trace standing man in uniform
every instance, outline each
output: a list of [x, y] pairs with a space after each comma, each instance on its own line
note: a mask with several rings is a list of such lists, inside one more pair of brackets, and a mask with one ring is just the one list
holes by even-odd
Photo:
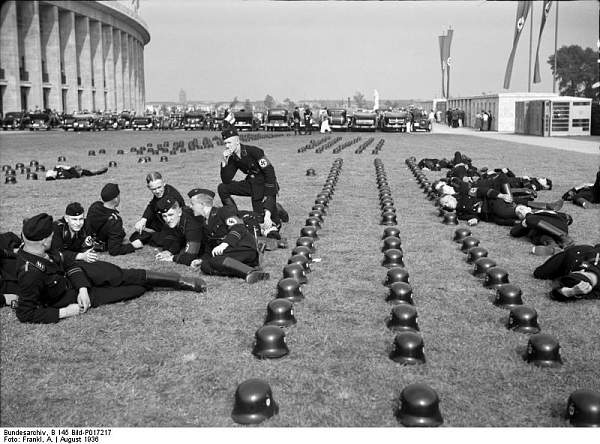
[[235, 208], [231, 206], [219, 207], [213, 207], [214, 191], [196, 188], [187, 193], [191, 200], [191, 207], [195, 216], [202, 216], [206, 222], [204, 229], [204, 235], [205, 252], [201, 259], [194, 260], [191, 265], [195, 268], [199, 267], [203, 273], [212, 275], [240, 277], [250, 284], [263, 280], [269, 279], [269, 274], [259, 269], [259, 255], [256, 238], [246, 227], [242, 219], [238, 214]]
[[[221, 162], [221, 178], [222, 182], [218, 187], [218, 194], [224, 206], [232, 206], [237, 213], [237, 207], [231, 196], [250, 196], [253, 210], [258, 216], [263, 234], [268, 237], [280, 239], [279, 230], [282, 220], [279, 213], [281, 211], [284, 220], [288, 218], [281, 206], [277, 206], [276, 197], [279, 189], [273, 165], [266, 157], [263, 150], [255, 146], [241, 144], [236, 129], [232, 127], [228, 127], [221, 133], [226, 145]], [[238, 169], [247, 175], [241, 182], [233, 180]]]
[[299, 108], [296, 106], [293, 112], [293, 116], [294, 134], [299, 136], [300, 132], [300, 115]]
[[96, 201], [89, 207], [87, 220], [88, 220], [91, 233], [100, 241], [105, 243], [108, 251], [111, 256], [128, 254], [143, 247], [142, 241], [137, 239], [130, 243], [124, 243], [125, 235], [122, 219], [117, 208], [120, 203], [120, 191], [118, 185], [113, 183], [108, 183], [103, 188], [101, 192], [101, 197], [102, 201]]
[[312, 127], [311, 120], [312, 112], [307, 106], [304, 110], [304, 115], [303, 117], [305, 125], [305, 134], [312, 135]]
[[53, 218], [44, 212], [24, 221], [22, 231], [24, 244], [17, 254], [17, 273], [19, 293], [16, 311], [17, 318], [22, 322], [41, 323], [57, 323], [59, 319], [78, 315], [86, 312], [89, 308], [139, 297], [147, 290], [157, 286], [173, 288], [181, 290], [205, 291], [206, 287], [205, 282], [198, 278], [184, 278], [176, 273], [162, 273], [141, 269], [123, 269], [111, 263], [99, 261], [92, 263], [74, 260], [75, 254], [69, 251], [59, 252], [51, 250], [53, 231]]
[[144, 212], [142, 218], [135, 223], [135, 231], [130, 237], [130, 241], [141, 240], [143, 244], [153, 243], [160, 243], [160, 239], [156, 239], [164, 226], [164, 221], [161, 213], [158, 208], [159, 200], [171, 198], [178, 201], [181, 207], [185, 207], [185, 202], [178, 190], [169, 184], [165, 184], [162, 175], [158, 172], [151, 172], [146, 177], [147, 186], [153, 195]]

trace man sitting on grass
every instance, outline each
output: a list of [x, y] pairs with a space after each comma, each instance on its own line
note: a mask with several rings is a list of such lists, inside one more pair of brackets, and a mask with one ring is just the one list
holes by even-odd
[[68, 204], [65, 210], [65, 215], [60, 219], [53, 222], [53, 232], [54, 234], [51, 249], [61, 251], [67, 250], [76, 253], [76, 259], [88, 262], [94, 262], [97, 257], [94, 247], [100, 251], [104, 251], [105, 247], [103, 243], [97, 243], [89, 233], [89, 229], [84, 216], [84, 210], [82, 206], [79, 202], [73, 202]]
[[139, 297], [147, 290], [156, 286], [201, 292], [206, 288], [205, 282], [198, 278], [184, 278], [176, 273], [162, 273], [141, 269], [122, 269], [114, 264], [98, 261], [91, 263], [75, 260], [75, 253], [67, 251], [60, 252], [52, 251], [53, 225], [52, 217], [45, 212], [24, 220], [22, 232], [24, 245], [17, 253], [18, 300], [16, 310], [17, 317], [21, 322], [42, 323], [56, 323], [62, 318], [75, 316], [86, 312], [89, 308]]

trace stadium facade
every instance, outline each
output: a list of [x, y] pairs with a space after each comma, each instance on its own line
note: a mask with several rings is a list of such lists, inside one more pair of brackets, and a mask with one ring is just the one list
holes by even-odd
[[130, 110], [143, 113], [145, 106], [144, 58], [144, 47], [150, 40], [149, 28], [134, 8], [128, 7], [126, 2], [112, 1], [2, 1], [0, 20], [0, 108], [4, 112], [40, 109], [49, 109], [69, 113], [76, 111], [115, 111]]

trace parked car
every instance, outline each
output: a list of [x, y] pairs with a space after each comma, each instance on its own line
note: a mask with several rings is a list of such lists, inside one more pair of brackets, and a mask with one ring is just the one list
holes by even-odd
[[376, 131], [377, 127], [377, 113], [370, 111], [358, 111], [353, 114], [351, 121], [351, 131]]
[[396, 111], [385, 111], [382, 116], [380, 122], [380, 129], [385, 132], [388, 131], [406, 132], [409, 124], [410, 119], [409, 112], [402, 110]]
[[75, 120], [73, 123], [73, 129], [76, 131], [96, 131], [96, 124], [95, 117], [91, 114], [83, 114], [79, 115], [74, 115]]
[[2, 122], [2, 130], [19, 130], [23, 129], [23, 119], [26, 113], [20, 112], [7, 112]]
[[198, 130], [203, 129], [204, 125], [204, 120], [205, 120], [203, 112], [185, 112], [183, 119], [183, 126], [185, 130]]
[[266, 119], [265, 124], [265, 128], [267, 131], [284, 130], [291, 130], [289, 115], [288, 109], [278, 108], [268, 110]]
[[332, 130], [339, 130], [346, 131], [348, 130], [349, 122], [346, 109], [340, 108], [329, 109], [329, 125]]
[[62, 121], [61, 119], [63, 131], [64, 130], [66, 131], [71, 130], [75, 130], [74, 124], [76, 119], [73, 115], [69, 114], [66, 114], [62, 116]]
[[427, 113], [423, 112], [419, 110], [413, 110], [412, 114], [413, 116], [411, 128], [411, 131], [416, 132], [414, 131], [423, 130], [430, 132], [431, 130], [431, 122], [429, 121]]
[[137, 130], [152, 130], [154, 126], [152, 117], [150, 116], [137, 116], [132, 119], [131, 123], [131, 127], [134, 131]]
[[50, 118], [49, 114], [41, 112], [27, 114], [24, 120], [24, 128], [31, 131], [38, 130], [50, 130]]
[[260, 121], [255, 116], [253, 112], [249, 111], [242, 110], [240, 111], [234, 112], [235, 121], [234, 124], [235, 128], [239, 130], [243, 130], [256, 131], [260, 129]]
[[128, 111], [122, 111], [119, 116], [120, 120], [122, 123], [122, 128], [126, 128], [126, 129], [131, 127], [131, 121], [133, 118], [133, 114]]

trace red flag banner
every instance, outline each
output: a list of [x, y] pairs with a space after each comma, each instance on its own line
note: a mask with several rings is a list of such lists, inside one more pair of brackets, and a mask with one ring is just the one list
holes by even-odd
[[543, 8], [541, 20], [540, 29], [537, 46], [536, 53], [534, 73], [534, 78], [533, 83], [540, 83], [541, 81], [540, 71], [539, 64], [539, 51], [542, 34], [544, 29], [547, 18], [550, 12], [551, 7], [552, 3], [552, 0], [544, 0], [543, 4]]
[[517, 7], [517, 11], [515, 25], [515, 30], [512, 49], [509, 58], [505, 74], [504, 83], [504, 89], [508, 89], [510, 87], [510, 83], [515, 54], [519, 39], [523, 29], [525, 25], [528, 14], [531, 7], [531, 1], [519, 1]]

